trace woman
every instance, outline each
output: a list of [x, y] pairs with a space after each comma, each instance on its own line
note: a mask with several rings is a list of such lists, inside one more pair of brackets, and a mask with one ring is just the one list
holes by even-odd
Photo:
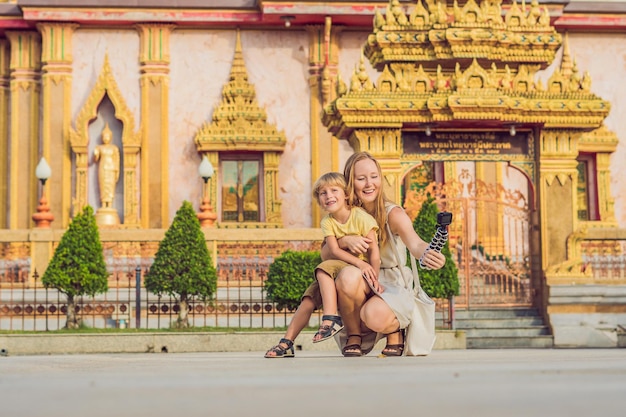
[[[342, 270], [336, 281], [339, 308], [345, 327], [345, 341], [342, 337], [340, 342], [344, 356], [359, 356], [370, 351], [380, 334], [387, 336], [387, 344], [382, 353], [387, 356], [401, 356], [404, 349], [404, 342], [401, 330], [408, 326], [414, 305], [413, 294], [405, 289], [404, 282], [395, 256], [391, 239], [395, 239], [399, 254], [405, 254], [405, 246], [417, 260], [424, 255], [422, 263], [432, 269], [440, 269], [445, 263], [445, 257], [436, 251], [426, 251], [429, 245], [416, 234], [411, 220], [402, 208], [388, 201], [384, 196], [382, 180], [382, 172], [379, 164], [368, 152], [357, 152], [348, 159], [344, 171], [348, 184], [350, 203], [362, 207], [376, 219], [380, 228], [379, 243], [382, 263], [380, 273], [377, 280], [361, 277], [358, 270], [348, 267]], [[366, 251], [370, 242], [366, 239], [358, 236], [346, 236], [339, 241], [340, 247], [354, 253]], [[322, 248], [322, 258], [327, 250]], [[391, 232], [391, 237], [388, 233], [388, 226]]]
[[[348, 183], [348, 200], [351, 205], [360, 206], [375, 218], [379, 226], [379, 239], [381, 266], [378, 278], [363, 278], [359, 269], [353, 266], [346, 266], [339, 274], [336, 280], [339, 310], [345, 327], [338, 340], [344, 356], [359, 356], [369, 353], [381, 335], [387, 336], [387, 344], [382, 353], [387, 356], [401, 356], [404, 350], [403, 330], [408, 326], [414, 304], [412, 292], [407, 290], [395, 257], [391, 239], [395, 239], [398, 252], [405, 254], [405, 246], [417, 260], [423, 255], [422, 263], [432, 269], [440, 269], [445, 263], [445, 257], [440, 253], [427, 250], [428, 244], [416, 234], [411, 220], [402, 208], [388, 201], [383, 194], [382, 173], [379, 163], [367, 152], [357, 152], [350, 157], [345, 165], [344, 174]], [[288, 328], [284, 338], [266, 353], [265, 357], [293, 357], [293, 341], [308, 322], [307, 316], [316, 306], [316, 296], [308, 289]], [[355, 254], [367, 253], [371, 240], [360, 236], [345, 236], [338, 240], [340, 247]], [[321, 250], [322, 259], [330, 259], [330, 250], [325, 246]], [[389, 225], [392, 236], [386, 231]]]

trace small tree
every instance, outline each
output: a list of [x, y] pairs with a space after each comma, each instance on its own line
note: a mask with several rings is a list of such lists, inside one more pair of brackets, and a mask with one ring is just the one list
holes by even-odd
[[80, 327], [80, 320], [77, 316], [76, 297], [84, 295], [94, 296], [99, 293], [105, 293], [108, 289], [108, 276], [98, 229], [92, 207], [87, 205], [71, 222], [68, 229], [63, 235], [42, 278], [42, 283], [47, 287], [55, 288], [67, 296], [67, 319], [65, 327], [73, 329]]
[[[446, 242], [441, 252], [445, 256], [446, 260], [444, 267], [438, 270], [420, 270], [420, 282], [422, 287], [426, 293], [435, 298], [450, 298], [455, 295], [459, 295], [459, 290], [458, 269], [452, 257], [448, 242]], [[413, 223], [414, 228], [419, 236], [427, 242], [430, 242], [436, 232], [437, 224], [437, 215], [439, 210], [432, 197], [429, 197], [423, 204], [418, 214]]]
[[173, 221], [160, 244], [153, 264], [145, 277], [145, 285], [146, 289], [160, 296], [165, 293], [175, 298], [179, 306], [179, 314], [175, 328], [189, 328], [188, 314], [189, 304], [195, 296], [205, 301], [211, 299], [216, 291], [217, 283], [217, 275], [198, 219], [190, 202], [185, 200], [177, 212]]
[[276, 258], [270, 266], [264, 286], [266, 292], [269, 299], [276, 303], [279, 308], [286, 307], [290, 309], [294, 309], [299, 305], [301, 297], [304, 292], [314, 279], [314, 269], [322, 261], [319, 252], [315, 251], [294, 251], [288, 250]]

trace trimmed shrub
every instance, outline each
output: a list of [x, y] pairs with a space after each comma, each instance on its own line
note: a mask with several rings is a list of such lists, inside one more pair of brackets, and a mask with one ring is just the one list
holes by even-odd
[[75, 329], [80, 327], [81, 323], [76, 313], [76, 297], [87, 295], [93, 296], [108, 291], [108, 276], [98, 229], [92, 206], [86, 206], [71, 222], [68, 229], [63, 235], [42, 278], [42, 283], [47, 287], [55, 288], [67, 296], [67, 320], [65, 328]]
[[288, 250], [274, 260], [270, 266], [264, 288], [267, 293], [267, 297], [272, 301], [276, 303], [279, 308], [284, 308], [295, 309], [300, 304], [301, 296], [307, 288], [314, 280], [314, 269], [321, 261], [320, 253], [317, 251], [294, 251]]
[[177, 321], [172, 327], [183, 328], [189, 327], [188, 314], [190, 302], [196, 297], [204, 301], [211, 300], [216, 291], [217, 285], [217, 274], [214, 266], [197, 216], [190, 202], [185, 200], [177, 212], [173, 221], [159, 245], [154, 262], [145, 277], [145, 286], [147, 290], [158, 295], [167, 294], [175, 298], [179, 305], [179, 313]]

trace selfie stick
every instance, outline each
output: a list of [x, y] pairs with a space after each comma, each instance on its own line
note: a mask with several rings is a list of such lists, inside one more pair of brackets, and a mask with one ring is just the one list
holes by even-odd
[[436, 232], [431, 241], [427, 249], [419, 260], [420, 266], [424, 269], [430, 269], [429, 267], [423, 264], [423, 259], [425, 254], [430, 250], [434, 250], [440, 253], [448, 238], [448, 231], [447, 226], [451, 223], [452, 219], [452, 213], [448, 212], [440, 212], [437, 216], [437, 225]]

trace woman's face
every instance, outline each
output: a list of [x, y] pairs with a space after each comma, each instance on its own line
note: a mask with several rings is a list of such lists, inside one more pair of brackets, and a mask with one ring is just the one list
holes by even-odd
[[376, 164], [370, 159], [364, 159], [357, 162], [354, 167], [354, 189], [356, 196], [361, 202], [364, 207], [370, 207], [374, 205], [380, 191], [382, 183]]

